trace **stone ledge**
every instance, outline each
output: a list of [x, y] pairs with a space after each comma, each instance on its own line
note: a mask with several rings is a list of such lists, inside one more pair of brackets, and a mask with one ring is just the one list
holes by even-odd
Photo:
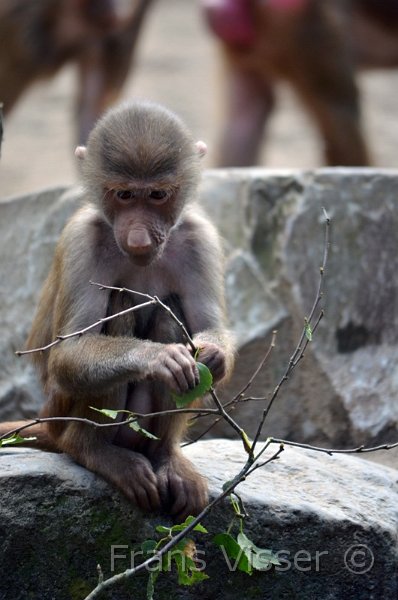
[[[238, 488], [249, 513], [246, 524], [247, 533], [260, 546], [274, 549], [282, 559], [281, 569], [251, 576], [230, 572], [219, 550], [199, 537], [198, 547], [204, 554], [210, 579], [192, 589], [177, 587], [174, 578], [159, 578], [158, 599], [237, 598], [265, 600], [286, 599], [356, 600], [361, 599], [383, 600], [395, 598], [398, 592], [398, 472], [354, 457], [338, 455], [331, 457], [310, 451], [287, 448], [280, 459], [259, 470]], [[125, 547], [116, 549], [116, 554], [125, 554], [141, 541], [153, 537], [153, 526], [166, 519], [158, 517], [145, 518], [114, 490], [98, 477], [73, 463], [67, 456], [20, 449], [0, 451], [0, 537], [2, 541], [2, 560], [0, 564], [0, 600], [80, 600], [96, 583], [96, 564], [101, 563], [106, 578], [110, 575], [111, 544]], [[209, 440], [186, 448], [186, 453], [209, 479], [212, 494], [219, 493], [223, 482], [236, 473], [245, 459], [240, 443], [226, 440]], [[106, 597], [115, 600], [144, 599], [146, 578], [139, 577], [123, 590], [119, 588]], [[212, 534], [226, 529], [232, 514], [227, 502], [214, 511], [204, 524]], [[116, 571], [122, 571], [131, 564], [128, 555], [115, 561]]]

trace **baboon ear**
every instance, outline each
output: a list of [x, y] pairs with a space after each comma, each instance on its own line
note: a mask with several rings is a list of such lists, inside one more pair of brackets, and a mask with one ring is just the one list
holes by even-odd
[[207, 151], [207, 147], [206, 143], [202, 141], [198, 141], [195, 145], [200, 158], [202, 158], [206, 155]]
[[77, 146], [75, 150], [75, 156], [81, 160], [83, 160], [85, 157], [87, 152], [87, 148], [84, 146]]

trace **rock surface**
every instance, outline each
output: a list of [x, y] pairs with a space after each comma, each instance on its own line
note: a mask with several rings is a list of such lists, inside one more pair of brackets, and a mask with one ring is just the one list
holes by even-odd
[[[332, 219], [330, 257], [327, 267], [323, 302], [325, 314], [304, 359], [281, 391], [266, 423], [264, 434], [335, 447], [396, 441], [398, 434], [398, 379], [396, 367], [398, 328], [398, 291], [396, 274], [398, 270], [398, 172], [363, 169], [325, 169], [313, 172], [238, 169], [225, 171], [208, 171], [204, 177], [200, 198], [225, 238], [227, 299], [231, 325], [237, 336], [239, 351], [235, 373], [221, 395], [227, 401], [246, 383], [268, 348], [273, 330], [278, 329], [277, 344], [265, 366], [246, 394], [256, 397], [268, 397], [282, 376], [316, 296], [323, 253], [324, 223], [323, 206]], [[24, 344], [42, 282], [48, 269], [54, 245], [63, 224], [79, 203], [79, 190], [57, 190], [0, 203], [0, 295], [1, 354], [0, 387], [0, 420], [35, 415], [41, 400], [41, 394], [27, 358], [16, 359], [13, 352]], [[250, 436], [255, 432], [265, 402], [257, 402], [239, 404], [233, 413]], [[235, 433], [224, 423], [219, 423], [209, 435], [233, 437]], [[210, 424], [204, 418], [192, 429], [195, 436]]]
[[[268, 348], [273, 330], [278, 329], [276, 348], [247, 394], [256, 397], [269, 396], [282, 376], [316, 297], [324, 249], [325, 228], [323, 206], [331, 218], [329, 259], [326, 271], [323, 305], [325, 314], [303, 360], [282, 390], [269, 416], [264, 433], [336, 446], [396, 440], [398, 432], [398, 381], [396, 368], [398, 320], [398, 291], [396, 274], [398, 267], [398, 172], [363, 169], [325, 169], [314, 172], [278, 172], [253, 170], [210, 171], [204, 181], [202, 200], [226, 239], [227, 263], [227, 295], [232, 326], [237, 333], [239, 352], [234, 375], [222, 395], [226, 399], [233, 397], [246, 383]], [[264, 405], [257, 402], [250, 405], [245, 403], [235, 409], [235, 416], [250, 435], [254, 433]], [[212, 429], [213, 435], [233, 436], [234, 432], [224, 422]]]
[[57, 188], [15, 199], [11, 199], [0, 204], [0, 327], [1, 331], [0, 348], [1, 363], [0, 372], [0, 419], [4, 420], [35, 415], [42, 403], [42, 393], [28, 359], [15, 357], [15, 351], [23, 349], [31, 324], [39, 293], [50, 266], [56, 242], [68, 218], [76, 209], [79, 203], [79, 193], [77, 189], [69, 191], [64, 188]]
[[[338, 455], [330, 456], [299, 449], [286, 448], [279, 459], [256, 471], [239, 489], [249, 515], [245, 522], [245, 532], [260, 547], [273, 549], [282, 564], [267, 572], [257, 572], [250, 576], [230, 570], [220, 550], [211, 543], [211, 536], [226, 529], [232, 517], [232, 510], [227, 502], [215, 509], [203, 523], [211, 534], [197, 538], [200, 559], [205, 561], [209, 579], [193, 588], [178, 587], [174, 575], [160, 576], [156, 590], [158, 600], [174, 598], [178, 600], [204, 598], [279, 600], [384, 600], [396, 598], [398, 593], [398, 474], [394, 470], [367, 463], [355, 457]], [[100, 478], [73, 463], [67, 456], [20, 449], [3, 449], [0, 453], [0, 535], [2, 550], [0, 565], [0, 600], [80, 600], [95, 586], [97, 579], [96, 567], [99, 562], [106, 578], [111, 575], [112, 545], [114, 558], [114, 573], [130, 568], [130, 555], [144, 539], [153, 539], [155, 525], [166, 520], [160, 517], [145, 518]], [[209, 440], [190, 447], [185, 451], [208, 478], [212, 495], [219, 494], [223, 483], [237, 473], [246, 458], [240, 443], [227, 440]], [[146, 575], [133, 580], [125, 587], [119, 586], [103, 597], [115, 600], [145, 599]]]

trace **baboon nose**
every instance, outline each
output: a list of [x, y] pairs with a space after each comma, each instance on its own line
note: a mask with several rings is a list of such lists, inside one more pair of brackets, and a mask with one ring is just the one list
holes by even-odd
[[137, 230], [130, 230], [128, 235], [127, 242], [128, 249], [134, 254], [142, 255], [147, 254], [151, 251], [152, 247], [152, 242], [150, 237], [148, 233], [145, 229], [141, 229]]

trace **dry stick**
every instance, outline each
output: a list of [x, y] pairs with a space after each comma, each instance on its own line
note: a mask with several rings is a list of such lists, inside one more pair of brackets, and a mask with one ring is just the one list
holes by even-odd
[[209, 391], [211, 396], [217, 407], [219, 413], [222, 418], [226, 420], [233, 429], [237, 432], [241, 439], [245, 450], [250, 458], [252, 455], [251, 445], [243, 428], [241, 428], [238, 424], [224, 409], [221, 402], [212, 386]]
[[[266, 441], [264, 445], [254, 458], [254, 466], [257, 466], [257, 462], [266, 449], [272, 444], [278, 444], [284, 446], [286, 445], [314, 451], [327, 454], [331, 456], [334, 454], [357, 454], [374, 452], [382, 450], [389, 450], [394, 448], [398, 448], [398, 442], [371, 447], [366, 448], [366, 447], [362, 445], [356, 448], [344, 449], [330, 449], [314, 446], [308, 444], [270, 437]], [[250, 474], [254, 469], [253, 467], [252, 470], [248, 471], [246, 475]]]
[[156, 296], [150, 296], [149, 294], [140, 292], [126, 288], [121, 288], [112, 286], [108, 286], [97, 282], [90, 281], [89, 283], [92, 285], [97, 286], [101, 289], [107, 289], [116, 291], [121, 292], [125, 292], [138, 295], [149, 299], [163, 308], [178, 325], [181, 329], [189, 344], [194, 354], [198, 351], [194, 344], [192, 339], [189, 334], [185, 326], [182, 321], [180, 321], [173, 311]]
[[270, 444], [279, 444], [297, 447], [312, 450], [318, 452], [325, 453], [329, 455], [338, 454], [357, 454], [374, 452], [382, 450], [389, 450], [398, 447], [398, 442], [370, 447], [366, 447], [362, 445], [355, 448], [345, 449], [331, 449], [309, 445], [304, 443], [294, 442], [287, 440], [280, 439], [271, 437], [266, 441]]
[[[307, 337], [304, 342], [304, 345], [300, 353], [293, 362], [292, 366], [292, 370], [297, 366], [298, 362], [304, 358], [305, 352], [308, 345], [310, 341]], [[324, 316], [324, 311], [322, 308], [315, 323], [312, 329], [312, 333], [316, 333], [315, 332], [320, 322]]]
[[236, 402], [237, 404], [241, 404], [251, 402], [263, 402], [267, 400], [267, 397], [263, 396], [259, 397], [249, 396], [241, 398], [239, 398]]
[[265, 355], [256, 369], [248, 381], [242, 389], [229, 401], [223, 405], [225, 409], [231, 405], [234, 405], [241, 400], [247, 390], [252, 384], [255, 379], [264, 366], [276, 344], [276, 340], [277, 332], [275, 329], [272, 333], [272, 337], [270, 345]]
[[[117, 427], [130, 424], [137, 421], [138, 419], [142, 419], [179, 413], [198, 414], [204, 413], [210, 415], [219, 414], [217, 409], [207, 408], [187, 408], [163, 410], [150, 413], [131, 413], [132, 416], [123, 421], [107, 423], [99, 423], [86, 418], [72, 417], [40, 417], [32, 419], [20, 426], [11, 430], [4, 434], [0, 435], [0, 441], [16, 434], [37, 424], [58, 421], [80, 422], [96, 428], [113, 427]], [[130, 411], [118, 411], [121, 412], [125, 412], [130, 413]]]
[[[214, 428], [214, 426], [218, 424], [222, 418], [221, 416], [218, 416], [203, 432], [191, 440], [188, 441], [182, 444], [181, 445], [182, 448], [193, 444], [197, 442], [203, 438], [206, 434]], [[191, 421], [192, 420], [193, 420], [197, 417], [192, 417]]]
[[[256, 463], [252, 465], [246, 473], [246, 477], [250, 476], [252, 473], [258, 469], [267, 465], [274, 460], [279, 459], [279, 455], [284, 451], [284, 444], [280, 443], [279, 450], [273, 455], [261, 463]], [[257, 461], [257, 456], [256, 459]]]
[[185, 326], [182, 321], [178, 319], [178, 318], [173, 311], [156, 296], [153, 297], [156, 301], [169, 315], [177, 324], [181, 329], [189, 344], [194, 355], [195, 356], [198, 350], [195, 345]]
[[[297, 365], [300, 360], [304, 357], [306, 348], [307, 348], [309, 342], [308, 338], [304, 341], [304, 345], [299, 355], [293, 362], [289, 361], [289, 375]], [[275, 388], [273, 396], [270, 400], [268, 405], [263, 414], [263, 416], [265, 412], [264, 422], [266, 418], [274, 400], [279, 392], [281, 385], [289, 378], [284, 375], [279, 383], [279, 385]], [[237, 403], [247, 402], [252, 401], [259, 401], [263, 402], [268, 398], [264, 397], [258, 397], [239, 398], [238, 396], [233, 399], [234, 403], [230, 408], [230, 411], [234, 409]], [[322, 310], [312, 330], [314, 334], [320, 322], [324, 314]], [[207, 415], [201, 415], [199, 414], [191, 419], [196, 419]], [[213, 423], [210, 428], [206, 429], [206, 433], [213, 427], [215, 423]], [[228, 407], [231, 402], [231, 400], [223, 406]], [[256, 376], [260, 369], [257, 369], [256, 373], [252, 379]], [[299, 348], [303, 340], [301, 339], [298, 345]], [[254, 444], [253, 442], [252, 449], [254, 452]], [[256, 437], [254, 441], [256, 444], [257, 442]], [[290, 362], [292, 367], [290, 369]]]
[[[307, 327], [305, 326], [302, 331], [299, 341], [290, 359], [284, 374], [276, 387], [266, 408], [265, 408], [251, 448], [253, 453], [256, 445], [261, 434], [264, 423], [283, 383], [287, 380], [289, 376], [298, 363], [304, 356], [309, 340], [306, 336]], [[329, 230], [330, 220], [326, 213], [325, 209], [323, 209], [326, 217], [326, 224], [324, 250], [322, 265], [320, 268], [320, 280], [318, 286], [316, 297], [309, 316], [306, 320], [306, 325], [311, 323], [316, 309], [323, 295], [323, 277], [327, 263], [329, 246]], [[276, 331], [274, 331], [270, 346], [265, 356], [245, 387], [232, 399], [224, 405], [224, 409], [230, 407], [230, 410], [234, 408], [237, 402], [241, 401], [242, 394], [248, 389], [268, 358], [272, 350], [275, 345]], [[213, 428], [218, 421], [216, 420], [199, 436], [187, 444], [193, 443], [199, 440]], [[312, 330], [315, 332], [323, 315], [322, 309]]]
[[[156, 562], [170, 550], [178, 544], [187, 534], [191, 532], [210, 511], [226, 497], [231, 494], [237, 486], [245, 480], [250, 467], [246, 465], [246, 471], [242, 470], [231, 482], [222, 493], [209, 503], [201, 512], [185, 529], [181, 531], [175, 536], [162, 548], [151, 557], [136, 567], [127, 570], [122, 573], [115, 575], [104, 581], [99, 583], [84, 600], [95, 600], [104, 591], [112, 587], [117, 583], [124, 581], [129, 578], [146, 569]], [[264, 464], [266, 464], [278, 458], [284, 447], [280, 447]]]
[[103, 424], [95, 422], [85, 418], [73, 417], [53, 417], [41, 418], [41, 417], [30, 420], [22, 426], [15, 428], [0, 436], [0, 441], [8, 438], [20, 433], [20, 432], [33, 426], [36, 424], [44, 423], [56, 421], [71, 422], [79, 422], [96, 427], [111, 427], [118, 426], [122, 424], [127, 424], [134, 421], [135, 418], [125, 420], [121, 423], [107, 423]]
[[[303, 333], [284, 373], [273, 392], [266, 408], [264, 409], [263, 414], [254, 439], [252, 447], [253, 451], [258, 441], [262, 431], [263, 426], [272, 406], [276, 399], [282, 386], [288, 379], [300, 360], [304, 357], [306, 348], [307, 348], [309, 341], [308, 339], [305, 340], [303, 348], [302, 346], [303, 340]], [[322, 310], [312, 331], [315, 332], [320, 321], [323, 317], [323, 312]], [[305, 332], [305, 327], [302, 331]]]
[[100, 319], [94, 323], [78, 331], [73, 332], [69, 334], [63, 335], [58, 335], [54, 341], [45, 346], [38, 348], [22, 351], [17, 351], [14, 353], [18, 356], [32, 353], [45, 351], [65, 340], [74, 337], [81, 336], [88, 331], [108, 321], [120, 316], [136, 311], [145, 307], [156, 303], [155, 299], [151, 299], [150, 301], [126, 309], [113, 315], [106, 317]]
[[331, 456], [334, 454], [359, 454], [375, 452], [382, 450], [390, 450], [398, 447], [398, 442], [370, 447], [366, 447], [362, 445], [355, 448], [343, 449], [332, 449], [315, 446], [308, 444], [270, 437], [266, 441], [261, 449], [254, 457], [251, 464], [249, 458], [239, 475], [243, 474], [247, 477], [259, 468], [266, 465], [277, 457], [275, 455], [261, 463], [257, 462], [271, 444], [278, 444], [280, 448], [277, 455], [283, 450], [284, 446], [290, 446], [327, 454]]
[[[303, 328], [299, 341], [290, 359], [286, 369], [282, 377], [275, 388], [267, 405], [263, 412], [262, 417], [256, 432], [252, 446], [252, 453], [254, 451], [260, 436], [266, 419], [279, 393], [280, 389], [303, 356], [309, 341], [307, 335], [307, 326], [311, 324], [313, 318], [317, 307], [323, 296], [324, 273], [326, 268], [329, 250], [329, 236], [330, 220], [324, 208], [323, 210], [325, 217], [325, 230], [324, 247], [322, 265], [320, 268], [320, 275], [318, 287], [316, 295], [309, 317], [305, 320], [306, 324]], [[323, 310], [321, 310], [314, 327], [314, 332], [323, 316]], [[304, 348], [302, 346], [305, 339]]]

